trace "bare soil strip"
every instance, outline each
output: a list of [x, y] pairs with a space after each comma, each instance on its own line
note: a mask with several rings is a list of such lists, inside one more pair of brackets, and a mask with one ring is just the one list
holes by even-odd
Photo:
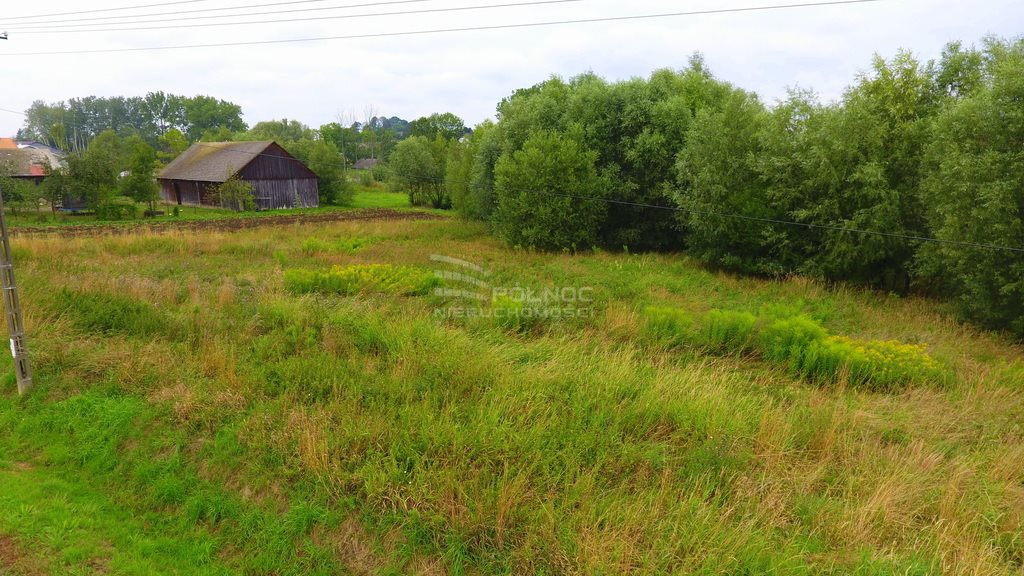
[[24, 553], [23, 549], [10, 537], [0, 534], [0, 575], [23, 576], [32, 576], [45, 574], [45, 570], [40, 562]]

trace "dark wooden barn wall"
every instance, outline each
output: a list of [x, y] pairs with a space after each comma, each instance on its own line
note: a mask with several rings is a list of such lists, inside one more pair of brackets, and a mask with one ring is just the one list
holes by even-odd
[[315, 207], [319, 206], [318, 182], [316, 178], [303, 178], [284, 180], [278, 179], [250, 180], [258, 208], [263, 209], [275, 209], [300, 207]]
[[216, 187], [217, 183], [179, 180], [160, 180], [161, 194], [161, 199], [172, 204], [190, 205], [205, 205], [210, 206], [214, 205], [209, 190]]
[[[319, 207], [318, 182], [316, 178], [248, 180], [252, 186], [257, 207], [262, 210], [266, 210], [299, 207]], [[212, 206], [218, 205], [214, 200], [211, 191], [217, 187], [218, 183], [175, 180], [161, 180], [161, 199], [172, 204]]]

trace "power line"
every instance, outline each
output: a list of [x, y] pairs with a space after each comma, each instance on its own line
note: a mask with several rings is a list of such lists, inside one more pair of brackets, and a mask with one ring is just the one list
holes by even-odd
[[32, 19], [71, 15], [130, 10], [173, 5], [188, 4], [205, 2], [209, 0], [178, 0], [176, 1], [143, 5], [102, 9], [98, 9], [70, 12], [54, 13], [31, 16], [26, 16], [8, 17], [5, 21]]
[[[133, 31], [175, 29], [270, 24], [364, 18], [390, 16], [456, 12], [518, 7], [573, 3], [582, 2], [587, 0], [536, 0], [527, 2], [458, 7], [437, 8], [416, 10], [355, 14], [267, 20], [236, 22], [228, 22], [193, 24], [182, 24], [166, 26], [135, 27], [127, 28], [61, 30], [52, 32], [28, 31], [22, 31], [18, 34], [92, 33], [92, 32]], [[386, 2], [381, 4], [389, 4], [398, 2]]]
[[61, 22], [81, 22], [85, 20], [104, 20], [130, 18], [145, 18], [153, 16], [172, 16], [205, 12], [245, 9], [324, 2], [329, 0], [293, 0], [286, 2], [278, 2], [245, 6], [226, 7], [197, 10], [96, 18], [92, 19], [76, 19], [46, 22], [39, 22], [23, 23], [12, 26], [7, 26], [6, 29], [26, 33], [30, 31], [87, 27], [92, 26], [103, 26], [126, 25], [166, 22], [255, 16], [302, 12], [337, 10], [384, 5], [417, 3], [428, 2], [433, 0], [405, 0], [363, 3], [324, 7], [268, 11], [262, 12], [230, 14], [175, 18], [163, 18], [152, 20], [136, 20], [124, 22], [93, 22], [48, 26]]
[[665, 18], [720, 14], [759, 12], [790, 9], [875, 3], [883, 2], [887, 0], [834, 0], [821, 2], [724, 9], [712, 9], [706, 10], [639, 15], [607, 17], [498, 25], [365, 34], [253, 41], [147, 47], [33, 52], [26, 52], [3, 54], [0, 57], [15, 57], [134, 52], [161, 51], [200, 48], [211, 48], [302, 43], [320, 41], [345, 40], [415, 36], [474, 31], [488, 31], [576, 24], [647, 20]]

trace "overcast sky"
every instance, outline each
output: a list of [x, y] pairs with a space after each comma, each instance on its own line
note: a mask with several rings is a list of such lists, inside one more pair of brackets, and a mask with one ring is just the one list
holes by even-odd
[[[8, 30], [10, 40], [0, 42], [0, 70], [3, 74], [0, 108], [23, 110], [37, 99], [53, 102], [81, 96], [133, 96], [156, 90], [185, 95], [206, 94], [241, 104], [248, 123], [275, 118], [297, 119], [315, 127], [327, 122], [364, 118], [367, 112], [410, 119], [438, 111], [453, 111], [471, 125], [493, 116], [496, 103], [516, 89], [530, 86], [554, 74], [569, 77], [588, 70], [612, 80], [648, 75], [657, 68], [683, 68], [692, 52], [702, 52], [715, 75], [758, 93], [769, 103], [783, 96], [788, 87], [814, 88], [825, 100], [838, 97], [857, 72], [867, 67], [874, 52], [890, 58], [902, 46], [925, 60], [936, 57], [948, 40], [975, 43], [988, 33], [1012, 38], [1024, 31], [1024, 3], [1019, 0], [884, 0], [872, 3], [538, 27], [264, 45], [135, 52], [18, 56], [22, 53], [95, 50], [371, 34], [775, 5], [787, 0], [638, 0], [626, 2], [590, 0], [473, 10], [235, 26], [208, 26], [215, 23], [320, 17], [520, 3], [525, 0], [290, 0], [98, 0], [51, 0], [44, 3], [4, 2], [0, 10], [0, 31]], [[23, 121], [18, 115], [0, 111], [0, 135], [13, 135]], [[166, 4], [149, 8], [23, 19], [48, 14], [143, 5]], [[82, 32], [86, 23], [102, 28], [180, 26], [156, 30]], [[307, 11], [239, 17], [242, 12], [277, 12], [285, 10]], [[231, 6], [249, 7], [225, 11], [209, 10]], [[124, 24], [143, 19], [157, 22]]]

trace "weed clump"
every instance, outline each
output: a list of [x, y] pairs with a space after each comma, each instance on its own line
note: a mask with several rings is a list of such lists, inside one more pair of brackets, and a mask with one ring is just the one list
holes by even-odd
[[328, 241], [317, 238], [310, 238], [304, 241], [301, 245], [301, 252], [309, 257], [317, 254], [338, 253], [355, 253], [371, 245], [376, 241], [372, 238], [362, 237], [344, 237], [332, 241]]
[[751, 346], [757, 317], [749, 313], [724, 310], [712, 310], [702, 319], [697, 334], [698, 342], [707, 348], [722, 352], [744, 352]]
[[683, 310], [665, 307], [648, 307], [645, 311], [648, 329], [653, 336], [669, 345], [674, 346], [686, 343], [689, 339], [689, 335], [692, 331], [694, 323], [694, 318]]
[[859, 342], [843, 336], [830, 336], [817, 340], [811, 341], [796, 354], [791, 355], [789, 365], [794, 372], [810, 379], [832, 381], [843, 375], [851, 385], [877, 390], [896, 389], [904, 385], [919, 382], [941, 382], [945, 375], [943, 368], [929, 355], [923, 345], [904, 344], [896, 341], [871, 341]]
[[786, 362], [800, 355], [811, 343], [823, 340], [828, 336], [827, 331], [811, 318], [801, 315], [778, 319], [766, 324], [761, 331], [759, 341], [760, 351], [766, 359], [775, 362]]
[[286, 290], [294, 294], [322, 293], [326, 294], [351, 295], [359, 293], [383, 293], [401, 295], [423, 295], [439, 285], [439, 279], [429, 272], [413, 267], [372, 264], [370, 265], [336, 266], [327, 271], [289, 270], [284, 273], [284, 283]]
[[695, 320], [683, 311], [667, 308], [647, 308], [645, 312], [648, 332], [658, 341], [672, 345], [689, 344], [720, 353], [754, 352], [767, 361], [784, 365], [797, 375], [808, 380], [833, 383], [843, 379], [853, 386], [878, 391], [891, 390], [914, 384], [941, 383], [948, 378], [947, 370], [929, 355], [925, 346], [880, 340], [858, 341], [847, 337], [831, 335], [813, 319], [800, 314], [788, 316], [773, 313], [764, 318], [745, 312], [713, 310]]

